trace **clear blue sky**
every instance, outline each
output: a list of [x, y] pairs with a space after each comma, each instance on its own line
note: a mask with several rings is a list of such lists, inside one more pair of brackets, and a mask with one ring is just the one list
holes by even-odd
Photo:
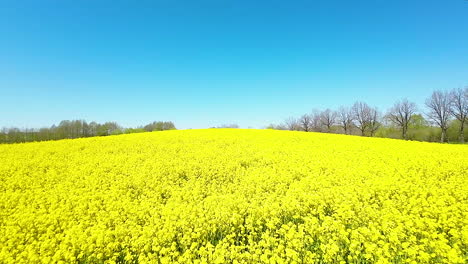
[[116, 121], [125, 126], [136, 126], [155, 120], [172, 120], [180, 128], [201, 128], [236, 122], [242, 127], [260, 127], [309, 112], [314, 108], [334, 108], [361, 99], [384, 110], [402, 96], [422, 105], [433, 89], [449, 89], [468, 85], [468, 0], [424, 1], [381, 0], [367, 1], [262, 1], [218, 0], [110, 1], [88, 0], [20, 1], [8, 0], [0, 2], [0, 126], [34, 127], [49, 126], [64, 119], [85, 119], [89, 121]]

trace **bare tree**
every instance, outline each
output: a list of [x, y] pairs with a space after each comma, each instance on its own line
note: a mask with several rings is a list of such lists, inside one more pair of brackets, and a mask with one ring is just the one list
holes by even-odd
[[285, 126], [287, 129], [288, 130], [300, 130], [300, 125], [297, 119], [293, 118], [294, 117], [289, 117], [289, 118], [285, 120]]
[[331, 128], [336, 122], [336, 112], [333, 111], [329, 109], [327, 109], [321, 113], [320, 116], [320, 122], [322, 126], [326, 127], [327, 131], [327, 132], [331, 132]]
[[302, 130], [306, 132], [308, 132], [312, 130], [312, 119], [310, 115], [306, 114], [303, 114], [299, 119], [299, 124]]
[[464, 143], [464, 126], [467, 120], [468, 112], [468, 86], [463, 89], [460, 88], [452, 90], [450, 94], [451, 108], [451, 112], [455, 117], [457, 119], [460, 121], [459, 138], [460, 142]]
[[231, 124], [224, 124], [220, 126], [216, 127], [217, 128], [239, 128], [239, 125], [235, 124], [235, 123]]
[[410, 102], [406, 99], [396, 102], [386, 115], [387, 119], [392, 123], [397, 126], [402, 130], [402, 138], [407, 140], [407, 133], [409, 124], [412, 120], [413, 116], [416, 111], [416, 106], [414, 103]]
[[346, 107], [340, 107], [340, 108], [337, 113], [337, 120], [340, 125], [343, 129], [345, 134], [347, 134], [351, 132], [352, 125], [353, 121], [353, 114], [350, 108]]
[[448, 127], [448, 123], [450, 119], [451, 109], [450, 94], [445, 91], [438, 91], [433, 92], [430, 98], [427, 99], [425, 103], [429, 111], [427, 114], [428, 118], [430, 119], [441, 128], [441, 142], [445, 142]]
[[311, 119], [312, 131], [320, 132], [322, 131], [321, 118], [320, 111], [318, 110], [313, 110], [311, 114], [310, 115]]
[[372, 137], [373, 137], [376, 131], [380, 128], [381, 124], [379, 121], [380, 117], [379, 114], [379, 110], [378, 112], [377, 108], [369, 108], [368, 122], [368, 126], [371, 138]]
[[284, 124], [277, 125], [275, 124], [271, 124], [266, 127], [264, 128], [267, 129], [282, 130], [287, 130], [287, 129], [284, 125]]
[[355, 102], [352, 108], [352, 112], [354, 116], [355, 126], [360, 130], [361, 134], [361, 136], [364, 136], [367, 129], [368, 129], [370, 116], [370, 108], [366, 103], [362, 102]]

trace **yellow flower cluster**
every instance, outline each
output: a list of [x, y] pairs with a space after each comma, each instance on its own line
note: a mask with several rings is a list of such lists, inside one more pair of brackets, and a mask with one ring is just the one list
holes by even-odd
[[315, 133], [263, 130], [208, 129], [200, 130], [170, 131], [0, 146], [0, 263], [468, 263], [468, 146], [427, 143]]

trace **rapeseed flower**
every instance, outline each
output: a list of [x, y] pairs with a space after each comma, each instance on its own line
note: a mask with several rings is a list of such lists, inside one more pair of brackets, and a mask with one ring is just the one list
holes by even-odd
[[0, 146], [0, 263], [464, 263], [468, 262], [468, 146], [428, 143], [316, 133], [264, 130], [209, 129], [203, 130], [170, 131]]

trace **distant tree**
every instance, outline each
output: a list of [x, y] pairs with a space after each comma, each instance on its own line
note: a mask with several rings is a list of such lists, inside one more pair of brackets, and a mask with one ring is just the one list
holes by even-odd
[[413, 117], [416, 110], [416, 105], [413, 103], [408, 101], [407, 99], [403, 99], [403, 100], [396, 102], [386, 115], [389, 121], [400, 128], [402, 132], [402, 138], [407, 140], [407, 133], [409, 125], [411, 122]]
[[224, 124], [222, 125], [215, 128], [238, 128], [240, 127], [236, 124]]
[[51, 129], [47, 128], [40, 128], [38, 132], [37, 131], [38, 136], [38, 140], [40, 141], [51, 140], [52, 138], [52, 136]]
[[124, 133], [125, 132], [121, 129], [116, 129], [112, 131], [111, 131], [110, 135], [119, 135]]
[[[53, 125], [49, 128], [44, 128], [47, 129], [48, 129], [49, 135], [49, 139], [45, 139], [48, 140], [57, 140], [61, 138], [58, 137], [57, 128], [58, 128], [55, 124]], [[45, 132], [45, 130], [42, 131]]]
[[94, 122], [90, 122], [88, 126], [88, 132], [89, 136], [97, 136], [98, 132], [99, 124], [93, 121]]
[[62, 120], [59, 124], [56, 129], [57, 137], [60, 139], [71, 138], [71, 133], [72, 135], [70, 121], [68, 120]]
[[173, 122], [169, 121], [164, 121], [166, 122], [162, 122], [162, 125], [161, 130], [175, 130], [176, 128]]
[[140, 133], [145, 132], [147, 131], [142, 128], [126, 128], [128, 129], [124, 129], [123, 133], [127, 134], [136, 133]]
[[370, 108], [366, 103], [362, 102], [355, 102], [352, 108], [353, 115], [353, 119], [355, 122], [355, 127], [356, 127], [360, 130], [361, 134], [361, 136], [364, 136], [367, 129], [368, 129], [370, 117]]
[[377, 109], [378, 108], [370, 108], [369, 111], [369, 118], [368, 122], [369, 122], [368, 126], [371, 138], [372, 137], [373, 137], [375, 133], [380, 127], [381, 125], [379, 113]]
[[286, 125], [281, 125], [281, 124], [279, 125], [272, 124], [268, 125], [265, 129], [283, 130], [287, 130], [288, 129], [284, 126]]
[[381, 125], [379, 112], [378, 112], [377, 108], [373, 108], [363, 102], [355, 102], [352, 108], [354, 122], [354, 126], [358, 128], [361, 132], [361, 136], [365, 136], [367, 131], [369, 131], [370, 137], [374, 136], [375, 132], [379, 129]]
[[322, 132], [323, 131], [322, 127], [321, 118], [321, 111], [314, 109], [310, 115], [311, 119], [312, 131], [318, 132]]
[[8, 142], [7, 131], [7, 127], [6, 129], [5, 127], [1, 129], [0, 134], [0, 143], [6, 143]]
[[443, 91], [434, 91], [430, 97], [425, 102], [426, 106], [429, 110], [427, 114], [428, 118], [438, 126], [441, 128], [441, 133], [440, 142], [446, 142], [446, 137], [448, 126], [450, 119], [451, 110], [451, 106], [450, 93]]
[[411, 118], [410, 117], [409, 125], [408, 123], [409, 128], [419, 129], [421, 128], [425, 128], [429, 125], [425, 118], [420, 114], [413, 114]]
[[327, 109], [320, 113], [320, 122], [323, 127], [325, 127], [327, 132], [331, 132], [331, 128], [334, 124], [335, 126], [337, 116], [336, 112], [333, 111], [329, 109]]
[[312, 119], [310, 115], [306, 114], [303, 114], [299, 119], [299, 124], [302, 130], [306, 132], [310, 132], [312, 129]]
[[[32, 129], [4, 128], [0, 130], [0, 143], [12, 143], [36, 141], [54, 140], [70, 138], [77, 138], [95, 136], [101, 136], [116, 135], [126, 133], [134, 133], [145, 132], [144, 128], [129, 128], [125, 129], [115, 122], [108, 122], [101, 124], [94, 122], [88, 123], [83, 120], [63, 120], [57, 125], [53, 125], [48, 128]], [[173, 122], [154, 122], [153, 130], [162, 130], [175, 129]]]
[[464, 143], [464, 127], [467, 121], [468, 111], [468, 86], [463, 89], [459, 88], [457, 89], [453, 89], [450, 93], [451, 112], [460, 123], [459, 134], [459, 141]]
[[71, 121], [67, 121], [69, 127], [68, 128], [68, 133], [69, 133], [67, 137], [71, 138], [75, 138], [84, 137], [88, 136], [88, 124], [83, 120], [73, 120]]
[[337, 121], [341, 128], [343, 129], [345, 135], [346, 134], [351, 133], [351, 130], [353, 122], [353, 114], [350, 108], [341, 106], [337, 112]]
[[103, 124], [98, 126], [98, 136], [107, 136], [113, 134], [113, 132], [117, 130], [121, 130], [122, 128], [118, 123], [114, 122], [107, 122]]
[[284, 125], [285, 126], [287, 130], [300, 130], [301, 128], [300, 124], [299, 124], [298, 120], [292, 117], [290, 117], [285, 120]]
[[155, 121], [145, 126], [144, 125], [143, 129], [149, 132], [156, 131], [171, 130], [176, 129], [174, 124], [171, 122]]
[[16, 143], [25, 142], [23, 134], [20, 129], [16, 128], [9, 128], [7, 132], [7, 135], [8, 141], [12, 143]]

